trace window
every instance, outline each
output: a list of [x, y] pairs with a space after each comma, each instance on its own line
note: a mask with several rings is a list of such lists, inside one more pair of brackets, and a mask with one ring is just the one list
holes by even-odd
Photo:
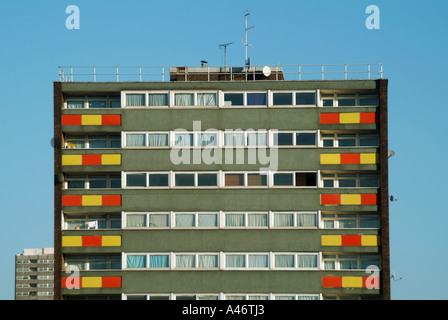
[[174, 138], [174, 145], [177, 146], [192, 146], [194, 145], [193, 134], [191, 133], [175, 133]]
[[75, 148], [79, 149], [88, 148], [121, 148], [121, 135], [116, 135], [110, 134], [112, 135], [67, 135], [65, 138], [65, 148]]
[[109, 174], [97, 175], [91, 174], [93, 175], [66, 175], [66, 189], [96, 189], [100, 188], [104, 189], [109, 188], [121, 188], [121, 176], [116, 174]]
[[168, 147], [168, 133], [149, 133], [148, 136], [148, 146], [151, 147]]
[[336, 229], [355, 228], [378, 229], [380, 228], [379, 214], [374, 213], [367, 213], [363, 214], [353, 213], [322, 213], [322, 224], [323, 228]]
[[70, 109], [78, 109], [87, 108], [91, 109], [114, 108], [121, 108], [120, 96], [116, 95], [112, 95], [108, 96], [65, 96], [66, 103], [66, 107]]
[[169, 255], [165, 254], [160, 255], [152, 254], [149, 257], [149, 268], [168, 268], [169, 266]]
[[267, 104], [267, 94], [265, 93], [247, 93], [247, 105], [250, 106], [266, 106]]
[[227, 106], [244, 106], [244, 94], [242, 93], [225, 93], [224, 96], [224, 105]]
[[133, 134], [127, 133], [126, 136], [126, 146], [129, 147], [145, 147], [146, 145], [146, 134]]
[[129, 187], [145, 187], [147, 186], [146, 175], [145, 173], [141, 173], [139, 174], [127, 174], [126, 177], [126, 186]]
[[308, 133], [303, 132], [299, 133], [296, 133], [296, 145], [299, 146], [315, 146], [316, 144], [316, 132]]
[[126, 106], [144, 106], [146, 105], [145, 98], [145, 94], [126, 94]]
[[154, 214], [149, 214], [149, 227], [169, 227], [169, 221], [170, 223], [169, 214], [156, 214], [152, 213]]
[[101, 215], [65, 215], [65, 230], [74, 230], [97, 229], [117, 229], [121, 228], [121, 218], [120, 214], [105, 214]]
[[164, 93], [150, 93], [148, 96], [148, 104], [150, 107], [153, 106], [169, 106], [169, 101], [168, 94]]
[[324, 254], [322, 258], [323, 264], [325, 270], [365, 270], [369, 265], [374, 265], [380, 268], [380, 256], [376, 254]]
[[316, 175], [318, 175], [314, 172], [307, 172], [303, 173], [301, 172], [297, 172], [295, 175], [295, 185], [297, 186], [304, 187], [313, 186], [317, 186], [317, 180]]
[[198, 106], [216, 106], [217, 104], [217, 97], [216, 93], [197, 93], [197, 102]]
[[65, 256], [65, 264], [67, 268], [70, 268], [71, 266], [76, 267], [80, 270], [121, 270], [121, 255], [91, 255], [87, 256], [69, 255]]
[[308, 228], [317, 228], [317, 213], [313, 212], [302, 212], [298, 213], [290, 212], [275, 212], [273, 214], [274, 218], [273, 222], [275, 227], [285, 227]]
[[274, 133], [274, 145], [279, 146], [292, 146], [293, 144], [293, 133]]
[[217, 173], [175, 173], [175, 186], [178, 187], [217, 187], [218, 180]]
[[268, 142], [268, 134], [263, 132], [259, 132], [255, 133], [250, 132], [248, 133], [247, 134], [247, 145], [250, 146], [267, 146]]
[[325, 93], [321, 94], [322, 106], [325, 107], [340, 107], [363, 106], [377, 106], [379, 101], [378, 100], [378, 95], [374, 93], [367, 93], [369, 94], [361, 93]]
[[296, 105], [300, 106], [303, 105], [316, 105], [316, 93], [314, 92], [300, 92], [296, 93]]
[[241, 133], [234, 132], [228, 133], [227, 131], [224, 135], [224, 146], [235, 146], [233, 147], [241, 146], [245, 146], [245, 135], [242, 131]]
[[215, 173], [203, 173], [199, 174], [198, 172], [197, 177], [197, 185], [200, 187], [212, 187], [212, 186], [216, 187], [218, 183], [217, 180], [217, 174]]
[[195, 105], [194, 100], [194, 94], [192, 93], [176, 93], [174, 96], [175, 102], [174, 100], [174, 105], [177, 106], [193, 106]]
[[273, 105], [277, 106], [281, 106], [285, 105], [292, 106], [293, 104], [292, 97], [292, 93], [273, 93]]
[[226, 173], [225, 174], [225, 186], [244, 186], [244, 174]]
[[361, 188], [365, 187], [374, 188], [379, 188], [379, 178], [377, 174], [362, 174], [358, 173], [354, 174], [344, 173], [322, 173], [322, 184], [324, 188]]
[[292, 173], [274, 173], [273, 182], [274, 186], [292, 186], [294, 185], [293, 180], [294, 178]]
[[168, 187], [169, 185], [168, 173], [159, 173], [161, 174], [155, 173], [149, 173], [149, 187]]

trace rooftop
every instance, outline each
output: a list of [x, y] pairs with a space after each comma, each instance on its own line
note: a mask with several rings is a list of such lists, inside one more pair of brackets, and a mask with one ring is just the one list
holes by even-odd
[[249, 81], [272, 80], [276, 81], [287, 80], [374, 80], [383, 78], [383, 67], [381, 63], [367, 64], [356, 64], [286, 65], [264, 66], [242, 66], [210, 67], [204, 63], [200, 66], [59, 66], [59, 81], [64, 82], [149, 82], [182, 81], [187, 82], [202, 81]]

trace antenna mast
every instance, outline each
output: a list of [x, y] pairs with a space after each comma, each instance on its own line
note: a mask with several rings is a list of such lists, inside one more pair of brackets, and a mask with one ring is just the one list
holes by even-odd
[[246, 65], [250, 65], [250, 61], [248, 59], [247, 52], [247, 48], [249, 45], [247, 41], [247, 36], [248, 32], [247, 31], [255, 27], [256, 26], [248, 27], [247, 24], [248, 16], [251, 14], [247, 12], [249, 11], [246, 11], [245, 18], [245, 44], [244, 42], [245, 50], [245, 61]]
[[219, 47], [223, 47], [224, 49], [224, 66], [226, 69], [226, 52], [227, 46], [230, 46], [228, 45], [233, 44], [233, 42], [229, 42], [229, 43], [220, 44]]

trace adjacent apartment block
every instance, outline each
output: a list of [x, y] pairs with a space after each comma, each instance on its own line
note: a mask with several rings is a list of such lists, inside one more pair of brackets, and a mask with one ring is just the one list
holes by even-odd
[[341, 79], [319, 80], [288, 79], [288, 75], [279, 67], [203, 68], [174, 67], [159, 81], [144, 81], [140, 68], [135, 81], [124, 80], [117, 67], [116, 80], [101, 81], [96, 71], [90, 79], [77, 80], [75, 73], [62, 71], [60, 81], [54, 83], [55, 237], [55, 299], [179, 300], [230, 299], [303, 300], [390, 299], [388, 191], [387, 80], [369, 73], [366, 79], [349, 79], [347, 71]]
[[22, 254], [17, 254], [15, 257], [15, 264], [16, 268], [15, 275], [15, 300], [53, 300], [54, 276], [54, 248], [40, 248], [38, 249], [24, 249]]

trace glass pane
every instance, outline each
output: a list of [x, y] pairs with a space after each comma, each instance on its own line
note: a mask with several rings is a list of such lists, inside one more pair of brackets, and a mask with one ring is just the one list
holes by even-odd
[[105, 180], [90, 180], [89, 183], [89, 188], [93, 189], [98, 188], [107, 188], [107, 181]]
[[152, 187], [167, 187], [168, 185], [168, 174], [149, 174], [149, 186]]
[[267, 105], [266, 98], [266, 93], [247, 93], [247, 105], [249, 106], [254, 105], [261, 106], [265, 106]]
[[355, 147], [356, 145], [356, 139], [339, 139], [338, 137], [338, 146], [341, 147]]
[[182, 94], [179, 93], [175, 94], [175, 105], [178, 106], [193, 106], [194, 104], [194, 94]]
[[317, 215], [315, 214], [297, 214], [297, 226], [300, 227], [316, 227], [317, 225]]
[[198, 104], [200, 106], [216, 106], [217, 104], [216, 94], [212, 93], [199, 93], [197, 94]]
[[356, 228], [357, 226], [357, 224], [356, 219], [341, 219], [343, 220], [339, 220], [339, 228]]
[[67, 188], [70, 189], [81, 189], [85, 188], [85, 182], [83, 181], [79, 181], [73, 180], [75, 181], [68, 181], [67, 184]]
[[153, 147], [157, 146], [158, 147], [162, 146], [163, 147], [168, 146], [168, 134], [149, 134], [148, 137], [148, 142], [149, 146]]
[[292, 146], [293, 144], [293, 134], [291, 133], [274, 133], [273, 138], [274, 136], [274, 145], [283, 146]]
[[244, 214], [226, 214], [225, 217], [225, 221], [226, 227], [244, 227], [245, 225], [245, 218]]
[[332, 180], [324, 180], [323, 183], [323, 187], [328, 187], [333, 188], [334, 186], [334, 181]]
[[323, 106], [326, 107], [333, 107], [334, 105], [333, 99], [329, 100], [331, 99], [326, 99], [324, 100], [323, 101]]
[[94, 260], [89, 262], [89, 270], [103, 270], [108, 269], [107, 262], [107, 260], [98, 260], [96, 261]]
[[149, 94], [149, 106], [167, 106], [168, 104], [168, 95], [166, 94]]
[[247, 135], [248, 141], [248, 145], [251, 146], [266, 146], [267, 144], [267, 133], [248, 133]]
[[194, 186], [194, 174], [176, 174], [175, 177], [175, 185], [179, 187], [180, 186]]
[[290, 227], [294, 226], [294, 215], [292, 214], [274, 214], [274, 226], [277, 227]]
[[107, 148], [107, 140], [90, 140], [89, 143], [89, 148]]
[[298, 255], [298, 267], [301, 268], [317, 268], [317, 255]]
[[144, 174], [127, 174], [126, 177], [126, 185], [129, 187], [146, 187], [146, 174], [142, 173]]
[[315, 173], [296, 173], [296, 186], [317, 186], [317, 174]]
[[275, 255], [275, 267], [280, 268], [293, 268], [294, 266], [294, 255], [283, 255], [277, 254], [279, 255]]
[[127, 226], [130, 227], [145, 227], [146, 225], [146, 215], [144, 214], [129, 214], [126, 216], [127, 220]]
[[273, 96], [273, 105], [292, 105], [292, 94], [290, 93], [274, 93]]
[[149, 226], [152, 227], [168, 227], [169, 225], [169, 215], [167, 214], [150, 214], [149, 219]]
[[146, 266], [146, 256], [144, 255], [128, 255], [127, 258], [127, 268], [145, 268]]
[[150, 300], [170, 300], [169, 296], [150, 296]]
[[195, 266], [195, 256], [193, 255], [176, 255], [176, 267], [179, 268], [194, 268]]
[[224, 140], [224, 145], [227, 146], [244, 146], [244, 134], [242, 133], [225, 133]]
[[334, 144], [333, 140], [325, 140], [327, 139], [323, 140], [323, 146], [326, 147], [333, 147], [334, 145]]
[[277, 186], [292, 186], [293, 184], [293, 174], [291, 173], [278, 173], [274, 174], [274, 185]]
[[218, 221], [217, 214], [199, 214], [198, 217], [198, 226], [201, 227], [215, 227], [218, 225]]
[[84, 108], [84, 102], [82, 101], [67, 101], [67, 108], [75, 109], [79, 109]]
[[244, 268], [245, 266], [245, 255], [239, 255], [227, 254], [226, 257], [226, 267], [229, 268]]
[[178, 146], [193, 146], [193, 134], [175, 134], [175, 145]]
[[224, 105], [227, 106], [243, 106], [244, 104], [244, 98], [242, 93], [237, 93], [233, 94], [228, 93], [224, 94]]
[[351, 188], [356, 187], [356, 179], [342, 178], [340, 178], [339, 181], [339, 187], [342, 188]]
[[198, 186], [217, 186], [217, 174], [198, 174]]
[[360, 228], [379, 228], [380, 226], [379, 219], [376, 217], [362, 217], [361, 215], [360, 220]]
[[360, 175], [360, 187], [373, 187], [375, 188], [379, 186], [378, 183], [378, 177], [375, 175]]
[[340, 266], [340, 269], [343, 270], [357, 269], [357, 260], [343, 260], [339, 262]]
[[216, 255], [199, 255], [198, 258], [198, 267], [201, 268], [217, 268], [218, 266], [218, 256]]
[[168, 268], [169, 266], [169, 256], [167, 255], [151, 255], [149, 259], [150, 259], [150, 263], [149, 267], [152, 268]]
[[106, 102], [105, 100], [103, 101], [89, 101], [89, 108], [106, 108]]
[[175, 221], [176, 223], [176, 227], [194, 227], [195, 225], [195, 214], [176, 214]]
[[267, 175], [265, 174], [248, 174], [247, 176], [248, 182], [248, 186], [267, 186]]
[[324, 220], [324, 228], [334, 228], [334, 220]]
[[296, 105], [316, 105], [316, 94], [314, 93], [296, 93]]
[[248, 256], [249, 268], [268, 268], [269, 266], [269, 262], [268, 255], [250, 255]]
[[359, 141], [360, 146], [378, 146], [379, 144], [378, 134], [360, 134], [359, 139], [360, 137], [360, 143]]
[[108, 103], [110, 104], [110, 108], [121, 108], [121, 101], [117, 100], [112, 100]]
[[145, 94], [127, 94], [126, 97], [126, 105], [129, 106], [145, 106]]
[[204, 133], [198, 135], [198, 145], [201, 146], [216, 146], [217, 144], [217, 135], [216, 133], [208, 134]]
[[268, 215], [266, 214], [248, 214], [248, 226], [251, 227], [267, 227], [268, 225]]
[[316, 145], [316, 133], [297, 133], [296, 136], [296, 145], [301, 146], [299, 145], [308, 146], [312, 146]]
[[225, 186], [244, 186], [244, 174], [226, 174], [225, 177]]
[[126, 134], [126, 146], [145, 146], [145, 134]]

